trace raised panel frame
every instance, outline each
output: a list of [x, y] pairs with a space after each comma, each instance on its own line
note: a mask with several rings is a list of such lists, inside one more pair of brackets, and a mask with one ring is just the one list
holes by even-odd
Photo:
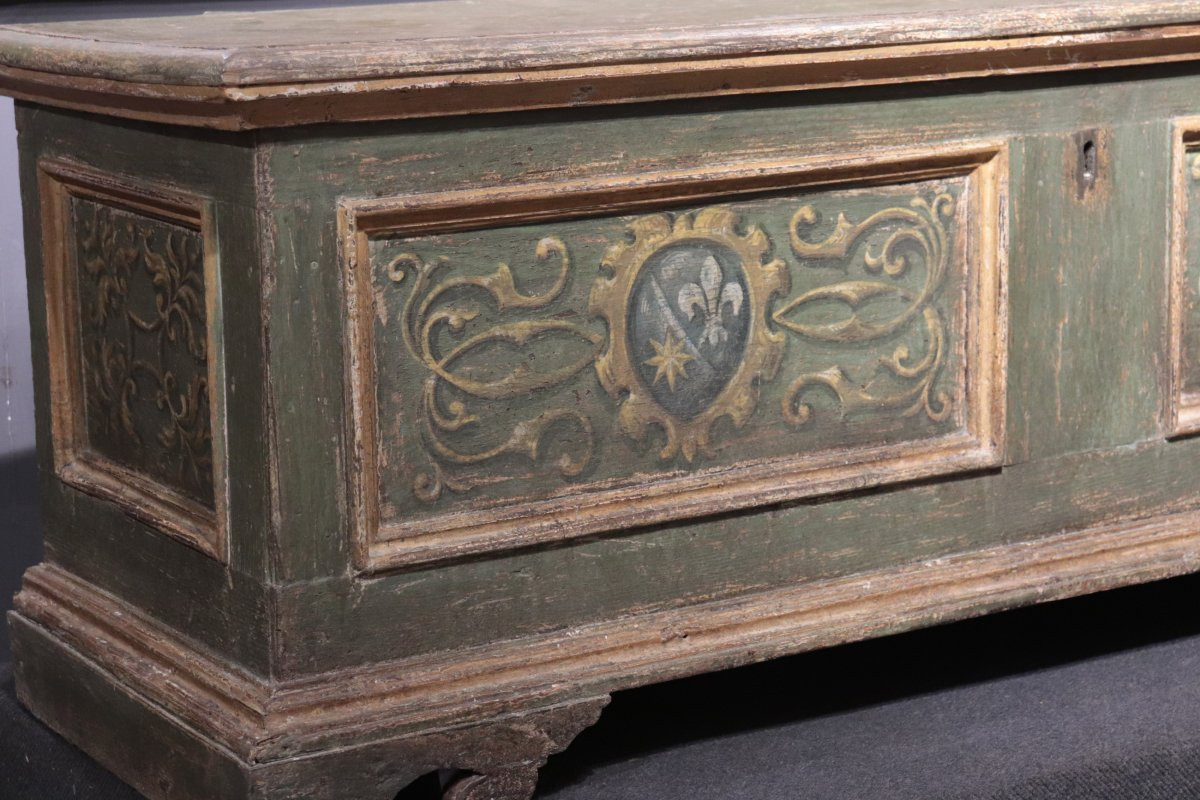
[[[229, 554], [228, 494], [224, 416], [224, 363], [220, 337], [222, 310], [215, 215], [212, 200], [170, 187], [109, 173], [68, 160], [44, 159], [38, 163], [38, 176], [49, 353], [52, 456], [56, 475], [69, 486], [112, 503], [131, 516], [227, 565]], [[81, 371], [83, 365], [78, 288], [76, 284], [75, 230], [70, 207], [75, 198], [196, 232], [201, 240], [204, 282], [206, 375], [212, 454], [213, 508], [206, 506], [146, 474], [90, 450], [85, 415], [86, 396]]]
[[1200, 433], [1200, 392], [1190, 392], [1186, 389], [1185, 338], [1187, 328], [1188, 228], [1190, 171], [1189, 152], [1194, 150], [1200, 156], [1200, 117], [1176, 119], [1172, 127], [1172, 187], [1170, 231], [1170, 253], [1168, 271], [1168, 383], [1164, 413], [1168, 435], [1183, 436]]
[[[1000, 467], [1006, 458], [1004, 445], [1007, 362], [1008, 144], [1003, 141], [971, 141], [922, 150], [883, 150], [864, 155], [728, 163], [685, 172], [672, 171], [368, 199], [350, 198], [341, 201], [338, 214], [346, 320], [350, 508], [355, 567], [366, 573], [543, 545], [582, 536], [938, 476]], [[720, 202], [755, 193], [887, 185], [948, 177], [967, 178], [973, 212], [967, 234], [966, 364], [966, 431], [960, 435], [890, 445], [798, 454], [784, 463], [744, 464], [723, 471], [720, 476], [684, 475], [638, 487], [588, 492], [586, 508], [571, 496], [476, 511], [453, 511], [434, 519], [382, 521], [380, 517], [379, 436], [375, 395], [374, 302], [368, 245], [374, 235], [412, 236], [665, 209], [685, 203]]]

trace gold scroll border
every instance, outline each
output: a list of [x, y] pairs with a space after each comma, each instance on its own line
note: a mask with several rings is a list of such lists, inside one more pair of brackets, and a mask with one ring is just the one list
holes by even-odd
[[[348, 483], [355, 567], [366, 573], [546, 544], [582, 536], [915, 479], [1000, 466], [1004, 459], [1004, 424], [1007, 359], [1007, 289], [1008, 147], [1002, 140], [946, 144], [936, 149], [881, 151], [866, 156], [800, 157], [687, 170], [341, 201], [338, 214], [346, 320], [346, 377], [350, 406], [347, 435], [352, 447]], [[972, 222], [967, 233], [966, 433], [924, 441], [820, 452], [696, 472], [638, 487], [589, 491], [585, 508], [574, 494], [476, 511], [457, 510], [416, 521], [380, 521], [378, 423], [375, 396], [374, 298], [368, 244], [375, 234], [411, 236], [668, 208], [685, 203], [723, 202], [744, 194], [919, 182], [945, 177], [965, 177]]]
[[[217, 262], [217, 245], [211, 200], [169, 188], [116, 175], [69, 161], [45, 159], [38, 163], [38, 172], [49, 355], [52, 454], [56, 474], [65, 484], [118, 505], [125, 513], [224, 563], [228, 563], [229, 537], [224, 420], [224, 362], [218, 335], [221, 325], [220, 283]], [[212, 432], [214, 509], [206, 508], [173, 488], [88, 450], [82, 379], [78, 369], [82, 356], [73, 246], [75, 232], [70, 213], [71, 198], [84, 199], [198, 231], [202, 237], [207, 325], [206, 332], [210, 422]]]

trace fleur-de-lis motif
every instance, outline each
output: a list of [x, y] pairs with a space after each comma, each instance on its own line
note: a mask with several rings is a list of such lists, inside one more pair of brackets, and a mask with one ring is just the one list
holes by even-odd
[[704, 327], [699, 343], [715, 347], [726, 341], [729, 335], [723, 324], [723, 310], [726, 304], [730, 304], [732, 316], [738, 316], [744, 300], [743, 288], [737, 283], [731, 281], [722, 286], [723, 270], [711, 253], [706, 258], [701, 269], [700, 284], [690, 283], [681, 288], [678, 295], [678, 305], [690, 321], [695, 317], [697, 307], [703, 315]]

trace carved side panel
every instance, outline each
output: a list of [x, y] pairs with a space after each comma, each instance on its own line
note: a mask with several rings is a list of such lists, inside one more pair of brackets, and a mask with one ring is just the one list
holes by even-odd
[[[666, 205], [640, 198], [619, 202], [634, 184], [612, 186], [612, 197], [580, 196], [574, 210], [569, 187], [526, 187], [514, 196], [473, 206], [469, 197], [407, 199], [440, 209], [427, 225], [381, 206], [346, 208], [351, 339], [358, 367], [351, 376], [359, 457], [355, 486], [362, 566], [372, 568], [462, 555], [999, 463], [1003, 352], [1000, 151], [967, 154], [954, 166], [876, 165], [852, 187], [823, 184], [796, 165], [778, 167], [777, 187], [740, 198], [737, 178], [726, 175], [726, 194], [713, 197], [697, 180], [695, 201]], [[589, 202], [618, 209], [589, 217]]]
[[203, 244], [199, 231], [102, 204], [93, 199], [71, 198], [82, 359], [85, 431], [89, 447], [95, 454], [165, 485], [207, 507], [213, 509], [212, 431], [207, 370], [207, 323], [205, 307]]
[[225, 543], [214, 404], [217, 369], [211, 316], [218, 291], [205, 202], [154, 187], [140, 186], [74, 166], [48, 162], [42, 165], [43, 221], [53, 389], [53, 427], [56, 467], [63, 481], [121, 505], [128, 512], [223, 560]]

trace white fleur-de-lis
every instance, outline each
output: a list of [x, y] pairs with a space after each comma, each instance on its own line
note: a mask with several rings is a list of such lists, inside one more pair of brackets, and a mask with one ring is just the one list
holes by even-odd
[[723, 324], [723, 310], [726, 304], [730, 304], [732, 317], [738, 316], [744, 299], [742, 287], [733, 281], [721, 285], [724, 277], [721, 267], [712, 255], [708, 255], [701, 269], [699, 284], [691, 283], [681, 288], [678, 295], [678, 305], [690, 322], [694, 317], [698, 307], [703, 315], [704, 327], [699, 343], [715, 347], [727, 340], [729, 335]]

